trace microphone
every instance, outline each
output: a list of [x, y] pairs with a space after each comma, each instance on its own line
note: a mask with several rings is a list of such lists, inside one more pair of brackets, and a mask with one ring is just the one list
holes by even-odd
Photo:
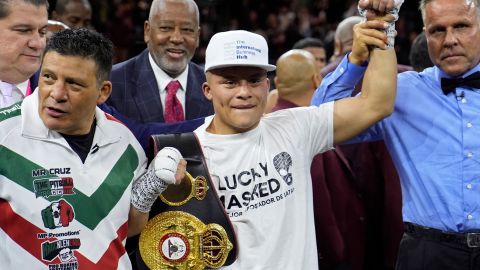
[[95, 144], [92, 148], [90, 154], [92, 154], [96, 153], [99, 149], [99, 148], [98, 144]]
[[465, 97], [465, 93], [466, 92], [462, 91], [457, 95], [456, 96], [457, 101], [459, 101]]

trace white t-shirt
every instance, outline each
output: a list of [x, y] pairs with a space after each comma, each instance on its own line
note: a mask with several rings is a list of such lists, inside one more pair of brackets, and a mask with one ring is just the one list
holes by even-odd
[[256, 128], [248, 132], [231, 135], [215, 135], [206, 131], [214, 116], [207, 118], [205, 124], [198, 128], [195, 132], [201, 144], [213, 182], [231, 220], [238, 239], [239, 251], [237, 260], [231, 265], [221, 269], [278, 270], [307, 270], [318, 269], [313, 212], [312, 188], [310, 168], [313, 157], [317, 154], [331, 149], [333, 144], [333, 102], [316, 107], [303, 107], [278, 111], [264, 116]]

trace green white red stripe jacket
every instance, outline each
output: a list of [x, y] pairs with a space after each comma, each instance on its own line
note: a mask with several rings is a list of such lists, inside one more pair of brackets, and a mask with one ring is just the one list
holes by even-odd
[[66, 269], [70, 270], [83, 269], [87, 270], [100, 269], [132, 269], [124, 247], [128, 227], [127, 222], [129, 212], [132, 181], [144, 173], [147, 161], [144, 152], [129, 130], [97, 108], [96, 113], [97, 124], [93, 145], [98, 149], [89, 153], [84, 164], [59, 133], [46, 129], [37, 112], [38, 96], [36, 91], [22, 102], [0, 110], [0, 259], [2, 269]]

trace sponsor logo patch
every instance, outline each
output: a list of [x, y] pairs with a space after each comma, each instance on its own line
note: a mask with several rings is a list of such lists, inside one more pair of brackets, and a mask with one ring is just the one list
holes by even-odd
[[36, 197], [43, 197], [47, 198], [50, 196], [56, 196], [71, 195], [76, 193], [73, 190], [74, 187], [73, 178], [69, 177], [55, 177], [51, 178], [45, 178], [37, 179], [33, 181], [34, 189]]
[[48, 206], [42, 210], [41, 214], [43, 222], [45, 227], [49, 229], [53, 229], [63, 227], [68, 227], [71, 221], [73, 221], [75, 215], [73, 207], [65, 200], [61, 199], [61, 200], [53, 202]]
[[41, 247], [42, 249], [42, 259], [46, 261], [53, 261], [56, 257], [63, 263], [72, 263], [77, 261], [77, 259], [74, 255], [74, 251], [80, 248], [81, 242], [80, 244], [80, 239], [76, 238], [69, 239], [65, 239], [51, 242], [49, 241], [43, 242]]

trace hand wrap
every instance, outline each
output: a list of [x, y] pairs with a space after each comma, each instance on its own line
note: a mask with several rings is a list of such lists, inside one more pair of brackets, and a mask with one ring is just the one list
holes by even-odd
[[[394, 8], [386, 13], [394, 16], [394, 20], [387, 25], [389, 26], [385, 29], [385, 33], [387, 34], [388, 41], [387, 45], [387, 49], [392, 48], [394, 48], [395, 38], [396, 34], [395, 27], [395, 22], [398, 21], [400, 8], [404, 1], [405, 0], [394, 0]], [[358, 7], [358, 9], [360, 16], [364, 17], [364, 20], [368, 19], [366, 17], [367, 9], [362, 8]]]
[[178, 150], [172, 147], [166, 147], [159, 151], [154, 159], [151, 163], [146, 173], [143, 175], [133, 183], [132, 188], [131, 204], [139, 211], [144, 213], [148, 213], [158, 196], [167, 188], [169, 184], [176, 184], [175, 176], [179, 162], [182, 158], [182, 156]]

